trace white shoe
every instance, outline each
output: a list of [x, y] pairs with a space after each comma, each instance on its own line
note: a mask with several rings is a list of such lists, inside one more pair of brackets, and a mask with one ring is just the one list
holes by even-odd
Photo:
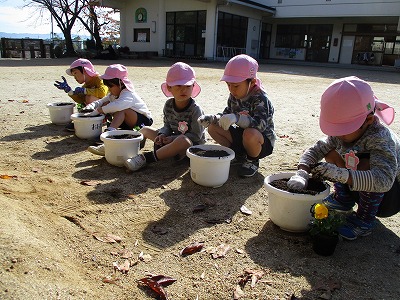
[[132, 171], [136, 171], [140, 169], [146, 165], [146, 159], [142, 153], [124, 161], [124, 164], [126, 168]]
[[102, 144], [98, 146], [90, 146], [86, 149], [90, 152], [97, 155], [104, 156], [105, 156], [105, 148], [104, 144]]

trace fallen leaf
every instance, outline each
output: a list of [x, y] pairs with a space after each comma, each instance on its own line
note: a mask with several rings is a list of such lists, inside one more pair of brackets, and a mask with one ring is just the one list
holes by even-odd
[[177, 280], [175, 279], [167, 276], [161, 275], [147, 275], [149, 276], [138, 280], [138, 282], [149, 287], [150, 288], [159, 295], [160, 299], [165, 300], [169, 299], [168, 298], [167, 294], [163, 287], [171, 284]]
[[183, 256], [187, 256], [200, 251], [203, 249], [204, 243], [202, 242], [194, 242], [180, 251], [180, 255]]
[[139, 259], [142, 261], [147, 262], [152, 260], [152, 256], [149, 254], [143, 254], [143, 252], [141, 252], [140, 256], [139, 254]]
[[169, 232], [168, 231], [168, 230], [162, 227], [158, 226], [155, 226], [150, 230], [154, 233], [160, 235], [164, 235]]
[[328, 285], [330, 290], [333, 291], [336, 289], [340, 289], [342, 285], [341, 281], [337, 279], [333, 278], [330, 278], [327, 282]]
[[120, 287], [122, 287], [121, 285], [116, 282], [120, 280], [120, 279], [113, 276], [107, 276], [103, 278], [102, 281], [104, 283], [114, 284]]
[[237, 285], [234, 292], [233, 299], [236, 300], [237, 300], [243, 297], [245, 294], [244, 292], [239, 285]]
[[321, 299], [326, 300], [330, 300], [332, 297], [332, 292], [329, 290], [325, 292], [318, 297]]
[[208, 206], [204, 204], [200, 204], [196, 206], [195, 206], [192, 211], [194, 213], [200, 212], [204, 211], [207, 207]]
[[22, 103], [29, 103], [29, 100], [24, 99], [23, 101], [22, 99]]
[[264, 271], [261, 270], [245, 269], [243, 274], [239, 277], [241, 277], [241, 281], [240, 279], [239, 284], [242, 288], [243, 287], [247, 284], [246, 283], [250, 281], [251, 283], [251, 288], [254, 288], [257, 282], [261, 279], [264, 274]]
[[85, 180], [83, 181], [81, 181], [80, 184], [82, 185], [91, 186], [95, 186], [101, 183], [97, 182], [99, 181]]
[[133, 252], [127, 249], [121, 249], [123, 250], [119, 251], [119, 253], [121, 257], [121, 258], [125, 258], [127, 259], [132, 257], [133, 256]]
[[14, 175], [13, 175], [0, 175], [0, 178], [3, 179], [13, 179], [18, 177]]
[[151, 275], [151, 279], [156, 281], [157, 282], [161, 285], [165, 287], [170, 285], [176, 281], [177, 280], [173, 278], [168, 276], [162, 275]]
[[222, 244], [215, 248], [211, 255], [212, 255], [212, 258], [215, 259], [223, 257], [225, 257], [227, 253], [230, 249], [230, 246], [226, 244]]
[[240, 209], [240, 210], [243, 214], [250, 215], [252, 214], [252, 211], [247, 208], [246, 206], [242, 205]]
[[104, 236], [97, 232], [93, 232], [92, 235], [93, 237], [102, 242], [110, 243], [114, 243], [121, 242], [122, 239], [121, 238], [117, 236], [112, 234], [108, 234]]
[[107, 234], [107, 235], [106, 237], [111, 239], [117, 242], [121, 242], [122, 240], [119, 236], [112, 234]]
[[126, 259], [123, 264], [119, 266], [120, 271], [122, 272], [120, 273], [127, 274], [129, 272], [130, 266], [130, 261]]

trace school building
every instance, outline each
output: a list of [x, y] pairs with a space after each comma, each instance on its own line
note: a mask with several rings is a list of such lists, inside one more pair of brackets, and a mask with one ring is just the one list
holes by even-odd
[[278, 59], [347, 64], [362, 64], [400, 66], [400, 0], [266, 0], [262, 1], [238, 0], [94, 0], [98, 5], [120, 9], [121, 45], [137, 53], [151, 53], [161, 56], [184, 58], [195, 58], [213, 60], [226, 60], [237, 54], [245, 53], [257, 59]]

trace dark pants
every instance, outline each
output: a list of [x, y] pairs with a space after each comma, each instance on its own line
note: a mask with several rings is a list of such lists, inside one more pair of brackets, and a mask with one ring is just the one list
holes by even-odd
[[[241, 156], [247, 153], [243, 145], [243, 135], [244, 129], [240, 127], [235, 127], [231, 126], [229, 129], [233, 142], [230, 148], [235, 151], [236, 156]], [[263, 143], [261, 151], [258, 157], [260, 159], [272, 154], [273, 148], [270, 141], [267, 137], [264, 136], [264, 143]]]

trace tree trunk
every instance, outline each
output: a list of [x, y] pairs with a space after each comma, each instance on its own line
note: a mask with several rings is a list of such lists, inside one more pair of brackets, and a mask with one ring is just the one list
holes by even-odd
[[65, 39], [66, 51], [65, 56], [75, 56], [77, 55], [75, 50], [74, 49], [71, 34], [71, 30], [70, 28], [66, 28], [63, 32], [63, 34]]

